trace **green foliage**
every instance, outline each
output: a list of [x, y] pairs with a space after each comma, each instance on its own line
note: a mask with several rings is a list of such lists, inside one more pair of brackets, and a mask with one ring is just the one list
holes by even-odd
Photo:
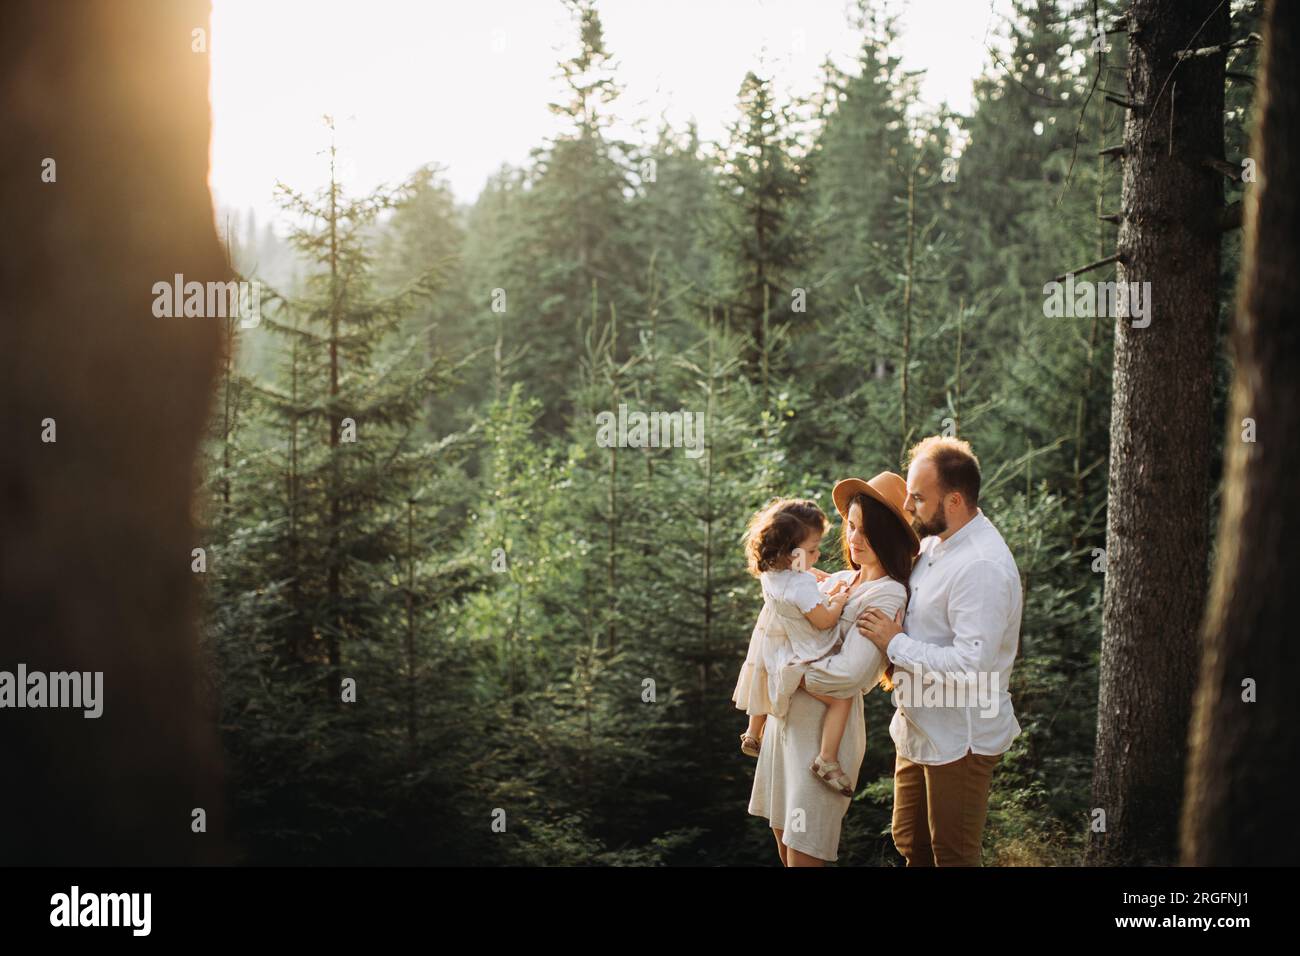
[[[984, 463], [983, 509], [1008, 541], [1022, 574], [1026, 603], [1011, 693], [1023, 732], [996, 771], [985, 841], [986, 863], [1053, 865], [1076, 862], [1085, 830], [1094, 733], [1102, 576], [1092, 566], [1104, 541], [1110, 323], [1043, 316], [1043, 286], [1051, 277], [1112, 252], [1120, 178], [1096, 150], [1119, 136], [1120, 111], [1091, 88], [1124, 60], [1120, 34], [1103, 58], [1092, 48], [1092, 10], [1017, 1], [969, 116], [919, 108], [916, 76], [901, 69], [893, 22], [864, 0], [853, 19], [862, 44], [850, 70], [826, 66], [824, 92], [810, 103], [784, 103], [768, 78], [744, 76], [730, 133], [717, 148], [666, 124], [642, 147], [611, 135], [619, 86], [593, 1], [573, 0], [576, 47], [560, 64], [562, 129], [520, 168], [501, 167], [470, 208], [457, 208], [437, 166], [421, 168], [404, 188], [352, 200], [334, 183], [312, 198], [284, 189], [297, 257], [253, 223], [234, 223], [236, 267], [274, 287], [263, 329], [248, 334], [231, 326], [208, 448], [206, 637], [232, 770], [236, 832], [253, 862], [383, 862], [542, 865], [774, 864], [767, 823], [745, 813], [754, 765], [736, 749], [744, 719], [729, 699], [761, 598], [745, 569], [740, 539], [749, 516], [775, 494], [828, 500], [835, 479], [899, 469], [908, 446], [941, 431], [970, 439]], [[865, 697], [868, 749], [841, 841], [841, 864], [893, 865], [891, 700], [877, 691]], [[606, 447], [597, 441], [597, 415], [628, 409], [701, 415], [703, 447]], [[1244, 92], [1229, 90], [1228, 142], [1243, 151], [1249, 124]], [[340, 703], [341, 678], [357, 681], [357, 704]], [[358, 423], [357, 443], [339, 440], [342, 418]], [[1237, 4], [1243, 31], [1259, 10]]]

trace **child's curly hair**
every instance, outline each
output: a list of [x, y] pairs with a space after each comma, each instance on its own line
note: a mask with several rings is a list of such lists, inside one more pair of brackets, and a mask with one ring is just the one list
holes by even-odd
[[750, 519], [744, 538], [748, 572], [756, 578], [764, 571], [790, 569], [793, 551], [811, 534], [826, 532], [827, 516], [813, 500], [775, 498]]

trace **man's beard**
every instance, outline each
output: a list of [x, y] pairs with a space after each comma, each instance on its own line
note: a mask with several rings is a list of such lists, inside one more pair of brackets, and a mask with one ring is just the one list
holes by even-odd
[[923, 520], [918, 516], [913, 519], [913, 528], [921, 538], [942, 534], [947, 530], [948, 525], [944, 508], [942, 504], [929, 522]]

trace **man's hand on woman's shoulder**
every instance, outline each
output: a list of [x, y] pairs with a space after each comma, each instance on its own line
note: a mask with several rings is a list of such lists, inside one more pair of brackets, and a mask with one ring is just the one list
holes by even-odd
[[860, 614], [857, 620], [857, 628], [860, 633], [871, 641], [882, 653], [887, 655], [887, 648], [893, 637], [902, 632], [902, 624], [904, 617], [904, 609], [900, 608], [893, 618], [879, 608], [869, 607]]

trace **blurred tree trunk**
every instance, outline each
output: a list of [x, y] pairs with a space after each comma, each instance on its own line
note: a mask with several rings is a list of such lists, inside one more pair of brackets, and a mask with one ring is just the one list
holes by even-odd
[[[227, 859], [223, 838], [219, 752], [201, 681], [196, 622], [198, 578], [189, 567], [196, 540], [192, 516], [196, 452], [207, 421], [222, 320], [154, 317], [154, 282], [228, 279], [207, 184], [209, 137], [209, 54], [192, 50], [197, 29], [211, 49], [207, 0], [66, 4], [35, 0], [8, 0], [0, 13], [0, 205], [6, 215], [0, 246], [0, 408], [4, 449], [0, 459], [0, 670], [103, 672], [103, 715], [87, 720], [80, 710], [29, 709], [0, 711], [0, 749], [6, 770], [0, 792], [0, 863], [184, 863]], [[206, 810], [208, 833], [191, 832], [193, 809]], [[56, 442], [42, 441], [45, 419], [54, 420]], [[42, 181], [46, 158], [54, 160], [54, 182]]]
[[1212, 449], [1212, 388], [1219, 296], [1222, 178], [1204, 164], [1206, 159], [1223, 160], [1224, 53], [1178, 60], [1179, 51], [1224, 43], [1229, 35], [1228, 5], [1217, 0], [1186, 0], [1177, 4], [1135, 0], [1127, 15], [1129, 55], [1118, 282], [1149, 283], [1147, 327], [1133, 327], [1133, 309], [1121, 303], [1115, 336], [1107, 531], [1107, 560], [1092, 806], [1105, 812], [1106, 831], [1093, 834], [1087, 857], [1089, 864], [1173, 863], [1177, 855], [1178, 810], [1182, 800], [1187, 730], [1198, 665], [1198, 633], [1207, 585], [1209, 472]]
[[[1268, 7], [1251, 157], [1257, 161], [1258, 179], [1245, 193], [1245, 246], [1234, 333], [1236, 365], [1226, 443], [1226, 474], [1214, 579], [1204, 629], [1204, 657], [1190, 738], [1191, 756], [1183, 823], [1183, 863], [1190, 865], [1294, 865], [1300, 858], [1300, 830], [1295, 827], [1290, 765], [1300, 751], [1300, 697], [1287, 684], [1300, 662], [1289, 592], [1300, 571], [1296, 543], [1300, 538], [1300, 512], [1294, 495], [1300, 466], [1300, 333], [1294, 312], [1300, 297], [1300, 260], [1295, 239], [1300, 233], [1300, 208], [1296, 188], [1300, 142], [1300, 13], [1296, 4], [1273, 1]], [[1254, 441], [1243, 441], [1243, 419], [1252, 419], [1258, 430]], [[1258, 702], [1245, 701], [1247, 681], [1257, 684]]]

